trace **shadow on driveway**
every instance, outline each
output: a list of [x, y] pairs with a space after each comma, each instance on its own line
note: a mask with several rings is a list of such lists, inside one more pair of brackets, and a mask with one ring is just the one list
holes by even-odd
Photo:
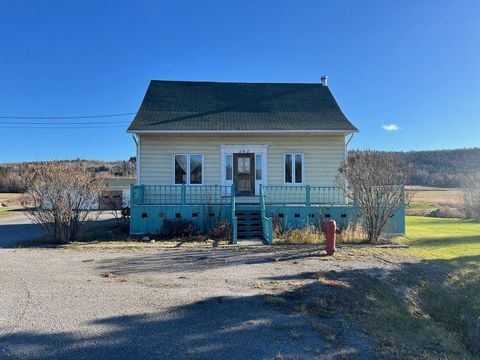
[[141, 314], [106, 318], [91, 322], [87, 333], [76, 334], [67, 332], [51, 333], [19, 332], [0, 337], [0, 359], [3, 355], [27, 359], [182, 359], [332, 359], [343, 358], [347, 354], [354, 355], [354, 359], [373, 359], [371, 344], [357, 333], [349, 332], [348, 337], [333, 347], [324, 339], [323, 335], [310, 326], [310, 317], [303, 314], [290, 312], [265, 304], [264, 296], [256, 295], [242, 298], [216, 297], [153, 314]]

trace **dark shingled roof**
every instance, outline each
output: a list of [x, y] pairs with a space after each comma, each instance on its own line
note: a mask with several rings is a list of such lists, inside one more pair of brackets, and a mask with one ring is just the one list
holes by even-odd
[[140, 131], [165, 131], [169, 132], [198, 131], [305, 131], [313, 130], [347, 132], [358, 131], [348, 120], [340, 109], [328, 87], [317, 84], [257, 83], [229, 83], [173, 81], [151, 81], [151, 82], [138, 112], [128, 130], [132, 132]]

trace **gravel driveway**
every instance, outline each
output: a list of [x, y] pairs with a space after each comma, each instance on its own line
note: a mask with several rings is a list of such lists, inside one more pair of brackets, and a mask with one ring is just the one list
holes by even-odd
[[[22, 210], [16, 210], [10, 212], [8, 217], [0, 219], [0, 248], [10, 248], [19, 246], [24, 242], [39, 239], [44, 235], [41, 226], [32, 222]], [[97, 226], [101, 223], [112, 221], [113, 215], [108, 212], [101, 212], [96, 220], [90, 223], [90, 226]]]
[[230, 247], [226, 248], [167, 249], [153, 248], [138, 250], [18, 249], [0, 249], [0, 359], [248, 359], [323, 359], [348, 358], [369, 359], [374, 358], [371, 341], [350, 326], [339, 341], [332, 344], [310, 325], [312, 321], [335, 323], [337, 318], [316, 318], [301, 312], [288, 311], [268, 301], [266, 295], [282, 293], [304, 286], [308, 280], [302, 274], [321, 271], [360, 269], [389, 270], [397, 265], [379, 259], [327, 258], [314, 248], [302, 247], [288, 248], [266, 247], [249, 248]]

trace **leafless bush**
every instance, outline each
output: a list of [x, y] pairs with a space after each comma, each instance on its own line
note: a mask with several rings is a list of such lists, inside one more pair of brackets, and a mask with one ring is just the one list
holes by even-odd
[[216, 225], [211, 229], [209, 234], [208, 234], [212, 239], [216, 239], [229, 240], [232, 238], [232, 232], [231, 225], [229, 221], [225, 219], [226, 220], [219, 220]]
[[464, 186], [462, 191], [463, 193], [463, 209], [466, 217], [480, 222], [480, 171], [478, 170], [473, 172], [466, 176]]
[[66, 162], [53, 161], [28, 164], [22, 167], [20, 174], [25, 190], [26, 199], [23, 204], [27, 209], [28, 216], [36, 223], [41, 225], [50, 240], [59, 243], [67, 243], [78, 239], [85, 225], [105, 188], [105, 182], [100, 179], [96, 179], [87, 169], [84, 163], [80, 161], [72, 161]]
[[403, 189], [405, 183], [408, 178], [410, 171], [409, 167], [401, 161], [399, 156], [394, 153], [384, 153], [373, 151], [360, 151], [352, 154], [340, 168], [337, 183], [353, 196], [359, 208], [359, 223], [367, 235], [367, 242], [374, 242], [378, 241], [389, 219], [394, 215], [397, 210], [408, 203], [410, 195], [405, 193]]
[[199, 231], [198, 226], [193, 222], [188, 220], [180, 219], [174, 219], [170, 220], [166, 218], [164, 221], [162, 235], [166, 238], [190, 238], [194, 236], [198, 235]]

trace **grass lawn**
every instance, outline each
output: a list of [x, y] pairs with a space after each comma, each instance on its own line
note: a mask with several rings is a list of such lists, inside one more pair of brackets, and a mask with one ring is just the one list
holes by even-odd
[[391, 263], [394, 267], [389, 271], [372, 268], [339, 272], [333, 271], [311, 275], [323, 290], [306, 289], [285, 295], [291, 309], [299, 309], [318, 315], [320, 319], [338, 313], [373, 339], [378, 356], [383, 359], [480, 359], [480, 335], [478, 331], [480, 324], [480, 224], [457, 219], [407, 217], [407, 235], [397, 241], [411, 245], [409, 249], [387, 249], [369, 248], [346, 250], [339, 253], [339, 257], [364, 258], [366, 263], [372, 257]]
[[[21, 194], [15, 193], [0, 193], [0, 219], [5, 218], [7, 218], [12, 213], [10, 211], [20, 207], [20, 202]], [[3, 208], [2, 204], [7, 206]]]
[[[380, 349], [388, 350], [382, 345], [400, 342], [410, 344], [400, 355], [393, 352], [393, 358], [466, 359], [480, 357], [480, 340], [478, 331], [480, 324], [480, 223], [456, 219], [451, 219], [416, 217], [407, 217], [407, 235], [398, 241], [410, 245], [410, 249], [398, 251], [412, 257], [422, 259], [418, 265], [403, 265], [402, 269], [389, 278], [394, 288], [387, 286], [375, 287], [381, 306], [377, 308], [379, 318], [393, 326], [381, 324], [377, 321], [363, 320], [367, 326], [376, 327], [374, 334], [381, 328], [387, 335], [390, 330], [390, 336], [380, 335]], [[392, 355], [389, 350], [383, 355]]]
[[12, 209], [8, 208], [0, 208], [0, 219], [6, 218], [10, 216], [11, 214]]

